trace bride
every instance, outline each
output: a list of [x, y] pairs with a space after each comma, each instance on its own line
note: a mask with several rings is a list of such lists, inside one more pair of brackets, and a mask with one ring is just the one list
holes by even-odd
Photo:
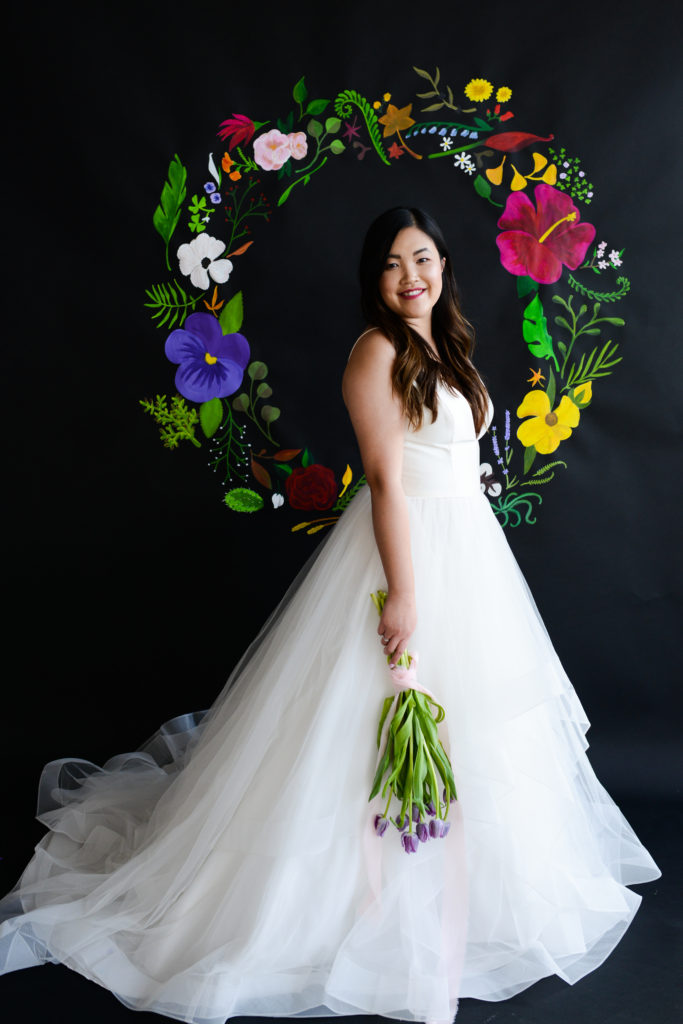
[[[360, 266], [363, 311], [370, 327], [352, 349], [342, 384], [368, 480], [250, 646], [205, 717], [187, 715], [164, 726], [141, 750], [114, 758], [101, 768], [72, 758], [48, 764], [41, 779], [39, 818], [49, 829], [15, 888], [0, 904], [0, 971], [11, 971], [48, 961], [62, 963], [110, 990], [127, 1006], [201, 1024], [222, 1024], [229, 1017], [376, 1014], [403, 1020], [451, 1021], [461, 996], [502, 1001], [552, 973], [572, 984], [606, 959], [630, 923], [641, 899], [625, 886], [657, 878], [658, 869], [592, 771], [585, 753], [588, 720], [550, 642], [531, 595], [480, 486], [478, 440], [493, 416], [487, 392], [471, 361], [472, 330], [460, 311], [451, 260], [436, 222], [419, 210], [398, 208], [381, 215], [368, 230]], [[375, 769], [377, 717], [407, 646], [420, 654], [420, 680], [447, 710], [440, 734], [453, 766], [458, 795], [449, 834], [407, 855], [393, 825], [381, 839], [372, 826], [380, 807], [367, 802]], [[380, 587], [389, 592], [379, 621], [368, 596]]]

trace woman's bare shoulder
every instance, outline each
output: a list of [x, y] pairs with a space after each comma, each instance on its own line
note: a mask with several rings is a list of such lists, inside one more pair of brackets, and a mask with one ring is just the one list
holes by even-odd
[[391, 363], [395, 355], [394, 346], [384, 332], [377, 328], [370, 328], [360, 335], [352, 347], [347, 360], [347, 367], [355, 367], [362, 364], [373, 363]]

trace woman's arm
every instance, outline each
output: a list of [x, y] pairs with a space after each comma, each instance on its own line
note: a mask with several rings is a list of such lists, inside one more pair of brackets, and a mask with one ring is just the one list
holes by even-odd
[[377, 630], [384, 638], [387, 651], [392, 653], [390, 667], [394, 666], [406, 648], [417, 621], [407, 504], [401, 481], [405, 420], [401, 405], [392, 389], [391, 374], [395, 353], [393, 346], [381, 332], [374, 330], [362, 337], [353, 350], [343, 377], [342, 392], [359, 445], [364, 471], [371, 491], [374, 534], [387, 581], [388, 594]]

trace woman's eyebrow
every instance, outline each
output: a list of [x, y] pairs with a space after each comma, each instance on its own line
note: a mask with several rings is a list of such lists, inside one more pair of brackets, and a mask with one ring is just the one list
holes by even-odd
[[[420, 253], [429, 251], [427, 247], [423, 247], [413, 252], [413, 257]], [[400, 255], [390, 253], [386, 255], [388, 260], [388, 258], [397, 259], [401, 259]]]

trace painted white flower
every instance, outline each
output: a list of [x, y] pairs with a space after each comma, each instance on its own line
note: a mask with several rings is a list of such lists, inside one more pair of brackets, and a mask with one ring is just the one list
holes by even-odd
[[440, 146], [442, 150], [446, 151], [452, 148], [452, 140], [448, 137], [444, 137], [441, 141]]
[[470, 162], [462, 168], [468, 175], [470, 175], [474, 173], [476, 168], [474, 164]]
[[605, 241], [601, 241], [597, 247], [597, 254], [600, 258], [603, 255], [606, 248], [607, 244]]
[[598, 266], [600, 270], [604, 270], [608, 268], [609, 266], [609, 262], [605, 260], [601, 260], [598, 262]]
[[618, 267], [622, 265], [622, 261], [619, 253], [616, 249], [609, 252], [609, 258], [611, 262], [614, 267]]
[[456, 168], [460, 168], [464, 169], [471, 163], [471, 159], [467, 153], [457, 153], [454, 157], [454, 165]]
[[282, 506], [284, 502], [284, 498], [282, 494], [278, 493], [274, 493], [271, 500], [274, 508], [278, 508]]
[[227, 259], [219, 259], [226, 247], [224, 242], [202, 232], [191, 243], [183, 243], [178, 249], [177, 254], [180, 272], [185, 276], [189, 276], [192, 283], [197, 288], [208, 289], [210, 277], [214, 282], [222, 284], [227, 281], [233, 268], [232, 262]]

